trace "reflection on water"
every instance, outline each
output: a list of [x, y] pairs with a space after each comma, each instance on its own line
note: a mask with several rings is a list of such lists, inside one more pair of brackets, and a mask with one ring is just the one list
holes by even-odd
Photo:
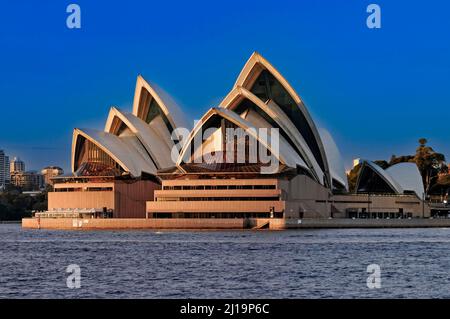
[[[450, 298], [449, 276], [450, 272], [450, 229], [377, 229], [269, 231], [166, 232], [156, 231], [67, 231], [24, 230], [18, 225], [0, 225], [0, 298], [218, 298], [432, 298]], [[381, 266], [382, 289], [368, 289], [366, 285], [367, 274], [366, 269], [369, 264], [377, 264]], [[70, 263], [81, 266], [81, 289], [68, 289], [66, 285], [66, 268]]]

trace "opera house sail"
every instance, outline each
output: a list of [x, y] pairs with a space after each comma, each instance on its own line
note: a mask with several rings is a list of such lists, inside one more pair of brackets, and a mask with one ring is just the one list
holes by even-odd
[[142, 76], [138, 76], [132, 113], [125, 112], [116, 107], [111, 107], [104, 131], [89, 129], [74, 129], [72, 145], [72, 175], [55, 178], [55, 191], [49, 194], [49, 206], [48, 211], [40, 216], [106, 216], [120, 218], [145, 216], [145, 202], [153, 199], [153, 191], [160, 187], [160, 181], [156, 176], [157, 170], [173, 165], [171, 151], [176, 143], [172, 137], [173, 130], [178, 127], [187, 127], [179, 108], [163, 91], [149, 84]]
[[[155, 191], [155, 200], [147, 203], [148, 217], [159, 217], [188, 218], [192, 217], [217, 218], [281, 218], [326, 217], [330, 207], [328, 200], [333, 191], [333, 180], [325, 148], [315, 124], [301, 99], [283, 76], [265, 59], [255, 52], [246, 63], [233, 88], [217, 108], [210, 109], [203, 117], [191, 133], [182, 151], [175, 167], [158, 173], [162, 180], [162, 190]], [[239, 145], [239, 139], [244, 140], [243, 160], [239, 161], [234, 154], [230, 156], [230, 143]], [[276, 168], [267, 174], [270, 165], [261, 160], [261, 154], [271, 154], [270, 164], [277, 163]], [[241, 129], [242, 136], [226, 134], [229, 128]], [[338, 179], [340, 188], [346, 188], [346, 182], [340, 177], [344, 174], [343, 166]], [[208, 132], [202, 143], [193, 143], [202, 132]], [[250, 161], [251, 156], [259, 153], [256, 160]], [[244, 189], [250, 190], [249, 194], [242, 196]], [[252, 143], [261, 146], [257, 150], [252, 147]], [[265, 129], [268, 135], [257, 134]], [[271, 143], [277, 140], [276, 147]], [[233, 161], [226, 161], [231, 157]]]
[[370, 161], [364, 161], [357, 181], [356, 190], [359, 193], [366, 193], [399, 194], [412, 194], [420, 198], [425, 193], [421, 176], [416, 164], [414, 163], [400, 163], [390, 167], [385, 170], [383, 169], [375, 163]]

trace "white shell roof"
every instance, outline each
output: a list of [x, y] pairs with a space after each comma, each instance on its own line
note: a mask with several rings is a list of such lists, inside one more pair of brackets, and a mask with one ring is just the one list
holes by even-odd
[[422, 178], [419, 170], [416, 163], [398, 163], [386, 169], [386, 171], [400, 186], [404, 191], [411, 191], [415, 192], [418, 197], [422, 198], [424, 192], [424, 188]]
[[[242, 95], [248, 98], [257, 98], [257, 105], [265, 110], [292, 139], [295, 147], [291, 146], [285, 138], [280, 135], [278, 160], [288, 166], [294, 167], [298, 165], [311, 172], [322, 183], [325, 175], [328, 180], [330, 176], [347, 187], [347, 180], [339, 151], [330, 134], [322, 131], [318, 133], [315, 124], [299, 96], [282, 75], [265, 59], [255, 52], [246, 63], [239, 76], [234, 87], [234, 94]], [[233, 122], [243, 129], [252, 128], [256, 129], [252, 123], [240, 117], [237, 113], [225, 108], [212, 108], [203, 117], [201, 122], [192, 130], [191, 121], [185, 115], [172, 97], [158, 86], [146, 81], [140, 74], [137, 79], [132, 113], [123, 112], [113, 107], [110, 112], [105, 128], [105, 132], [94, 130], [74, 130], [74, 144], [76, 143], [76, 135], [81, 134], [96, 144], [133, 175], [138, 176], [143, 172], [155, 173], [157, 168], [167, 167], [173, 165], [170, 152], [173, 145], [170, 136], [170, 132], [164, 135], [166, 124], [162, 121], [148, 124], [137, 116], [142, 116], [141, 96], [144, 89], [154, 98], [174, 129], [179, 128], [186, 128], [191, 132], [188, 141], [184, 146], [177, 161], [177, 165], [181, 163], [191, 140], [210, 116], [217, 114]], [[267, 104], [245, 89], [261, 69], [267, 69], [280, 83], [293, 98], [304, 115], [313, 133], [324, 163], [325, 172], [322, 170], [303, 137], [287, 115], [272, 100]], [[127, 136], [116, 136], [110, 133], [113, 129], [113, 121], [116, 116], [125, 124], [132, 133]], [[75, 146], [73, 144], [72, 157], [73, 163]], [[302, 157], [309, 163], [307, 165]], [[269, 145], [271, 137], [269, 133]], [[263, 141], [257, 137], [259, 142]]]
[[[78, 134], [82, 136], [94, 143], [114, 159], [125, 170], [129, 172], [134, 176], [140, 176], [143, 171], [149, 173], [156, 173], [156, 168], [151, 164], [151, 160], [143, 157], [140, 152], [133, 147], [130, 143], [125, 142], [115, 135], [102, 131], [90, 129], [74, 129], [74, 144], [76, 143]], [[74, 167], [75, 159], [75, 153], [76, 145], [73, 145], [72, 162], [72, 167]]]
[[158, 168], [164, 168], [172, 166], [175, 164], [171, 158], [171, 148], [173, 143], [169, 144], [163, 139], [145, 122], [131, 113], [121, 111], [119, 108], [112, 107], [109, 114], [107, 122], [105, 127], [105, 131], [111, 133], [114, 117], [118, 117], [121, 121], [125, 123], [142, 143], [150, 154], [153, 160], [158, 164]]
[[[175, 101], [163, 90], [159, 87], [146, 81], [140, 74], [137, 78], [133, 107], [133, 113], [124, 112], [114, 107], [111, 108], [105, 127], [105, 132], [96, 130], [86, 129], [75, 129], [74, 132], [72, 150], [72, 170], [74, 171], [76, 159], [75, 158], [75, 152], [77, 140], [77, 136], [81, 135], [90, 140], [108, 154], [125, 170], [136, 176], [140, 176], [142, 172], [155, 173], [158, 168], [165, 168], [174, 165], [171, 154], [174, 143], [170, 137], [170, 130], [166, 132], [165, 125], [163, 121], [154, 120], [151, 124], [148, 124], [137, 116], [139, 111], [141, 96], [143, 88], [154, 98], [169, 121], [173, 129], [180, 128], [185, 128], [189, 130], [191, 127], [190, 122], [183, 113]], [[119, 118], [125, 124], [132, 134], [121, 134], [124, 136], [117, 136], [111, 133], [113, 129], [114, 121], [115, 117]]]
[[[186, 153], [190, 147], [191, 143], [195, 136], [210, 117], [216, 114], [231, 121], [244, 130], [249, 129], [253, 129], [257, 132], [259, 128], [256, 128], [249, 122], [242, 118], [236, 113], [230, 110], [222, 108], [211, 108], [198, 123], [191, 133], [186, 144], [184, 146], [181, 152], [177, 165], [180, 165], [185, 159]], [[307, 165], [285, 140], [280, 135], [279, 146], [279, 155], [278, 159], [287, 166], [294, 167], [298, 165], [306, 169], [308, 169]], [[256, 137], [259, 143], [264, 143], [267, 148], [270, 149], [271, 140], [270, 129], [268, 132], [268, 145], [258, 137]]]
[[250, 83], [256, 79], [255, 75], [262, 70], [265, 69], [273, 75], [280, 83], [296, 103], [306, 120], [313, 134], [320, 153], [320, 156], [323, 161], [325, 171], [324, 172], [330, 184], [331, 180], [331, 174], [329, 171], [328, 162], [326, 158], [326, 153], [316, 126], [304, 103], [297, 93], [289, 83], [273, 65], [261, 55], [257, 52], [254, 52], [248, 60], [241, 71], [235, 83], [234, 87], [243, 87], [248, 89]]
[[160, 98], [163, 102], [169, 113], [169, 115], [173, 120], [175, 124], [174, 128], [183, 128], [192, 129], [192, 123], [186, 115], [181, 109], [179, 105], [175, 101], [169, 94], [157, 85], [151, 82], [150, 83], [151, 87], [153, 88], [155, 92]]
[[178, 128], [184, 128], [191, 129], [191, 122], [178, 105], [173, 98], [162, 89], [158, 86], [145, 80], [140, 74], [137, 79], [134, 98], [133, 107], [133, 114], [137, 116], [139, 114], [140, 100], [142, 92], [142, 88], [145, 88], [150, 95], [156, 100], [159, 106], [165, 114], [168, 119], [173, 127], [173, 129]]
[[394, 191], [398, 194], [403, 194], [403, 189], [401, 186], [388, 172], [372, 161], [365, 160], [364, 159], [363, 164], [368, 166], [373, 170], [391, 186]]
[[320, 136], [325, 149], [326, 155], [330, 169], [331, 177], [343, 185], [348, 191], [348, 182], [347, 177], [345, 172], [345, 168], [341, 154], [332, 136], [329, 131], [323, 128], [320, 128], [319, 131]]
[[248, 99], [255, 105], [258, 107], [276, 122], [279, 127], [291, 138], [305, 160], [309, 165], [309, 170], [311, 174], [316, 176], [318, 182], [323, 184], [323, 180], [324, 174], [303, 137], [295, 126], [294, 126], [289, 118], [274, 101], [270, 101], [266, 104], [262, 100], [246, 89], [238, 86], [233, 89], [221, 103], [220, 107], [232, 110], [237, 106], [241, 99]]

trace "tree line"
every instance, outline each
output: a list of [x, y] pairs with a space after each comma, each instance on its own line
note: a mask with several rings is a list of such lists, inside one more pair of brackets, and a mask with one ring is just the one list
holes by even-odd
[[10, 184], [4, 192], [0, 192], [0, 221], [16, 221], [26, 217], [32, 217], [32, 210], [39, 211], [47, 210], [47, 194], [49, 189], [47, 189], [40, 194], [33, 196], [27, 194], [23, 194], [21, 189], [11, 185]]

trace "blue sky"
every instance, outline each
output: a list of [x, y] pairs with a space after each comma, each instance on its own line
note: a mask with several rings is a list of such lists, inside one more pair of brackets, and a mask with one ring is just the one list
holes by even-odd
[[[413, 153], [420, 137], [427, 137], [432, 147], [450, 157], [450, 21], [450, 1], [283, 1], [128, 1], [114, 5], [107, 1], [46, 1], [2, 2], [0, 13], [0, 149], [5, 149], [10, 156], [19, 156], [26, 161], [29, 169], [39, 169], [47, 165], [59, 165], [68, 171], [70, 164], [71, 133], [74, 127], [103, 128], [110, 106], [115, 105], [130, 111], [136, 78], [139, 74], [162, 87], [174, 97], [192, 118], [198, 118], [210, 107], [216, 105], [231, 88], [240, 70], [253, 51], [258, 51], [274, 64], [295, 88], [320, 126], [326, 127], [334, 136], [348, 167], [352, 158], [387, 159], [393, 154], [399, 155]], [[66, 28], [66, 6], [71, 3], [80, 4], [82, 25], [81, 31]], [[366, 27], [366, 6], [374, 2], [381, 6], [382, 29], [373, 30]]]

